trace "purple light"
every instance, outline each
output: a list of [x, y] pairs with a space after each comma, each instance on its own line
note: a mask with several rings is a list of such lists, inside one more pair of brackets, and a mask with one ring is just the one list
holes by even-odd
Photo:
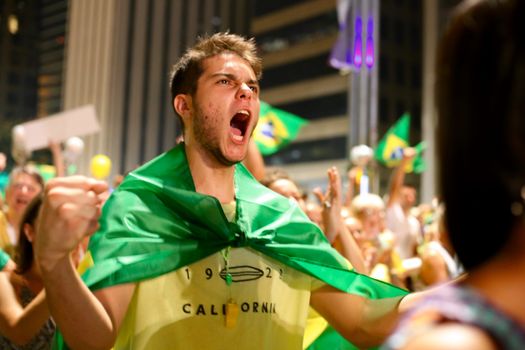
[[354, 49], [353, 57], [353, 61], [354, 65], [359, 70], [362, 64], [362, 21], [360, 16], [358, 16], [357, 18], [356, 16], [355, 27]]
[[374, 48], [373, 29], [374, 25], [372, 17], [369, 17], [367, 25], [367, 30], [366, 49], [365, 62], [366, 66], [370, 69], [373, 67], [374, 63]]

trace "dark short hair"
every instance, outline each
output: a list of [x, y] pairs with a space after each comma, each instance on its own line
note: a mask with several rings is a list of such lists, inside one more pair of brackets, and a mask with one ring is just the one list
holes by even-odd
[[[247, 61], [253, 70], [258, 80], [262, 77], [262, 59], [258, 56], [254, 38], [247, 39], [239, 35], [227, 33], [216, 33], [211, 36], [199, 38], [197, 43], [193, 47], [189, 48], [173, 67], [170, 76], [170, 86], [172, 102], [178, 94], [188, 94], [192, 95], [196, 92], [197, 86], [197, 82], [203, 71], [202, 62], [206, 59], [220, 54], [224, 52], [231, 52], [236, 54], [243, 59]], [[175, 112], [183, 129], [184, 127], [181, 117]]]
[[35, 228], [36, 219], [43, 200], [43, 196], [42, 192], [35, 197], [34, 197], [25, 210], [20, 223], [19, 236], [19, 241], [16, 250], [15, 261], [17, 265], [16, 271], [18, 274], [22, 274], [30, 270], [33, 262], [33, 249], [32, 242], [29, 241], [25, 234], [24, 229], [25, 224], [29, 224]]
[[452, 243], [461, 261], [467, 269], [475, 268], [495, 256], [508, 242], [513, 227], [519, 218], [512, 214], [511, 207], [516, 201], [523, 202], [520, 193], [525, 180], [525, 0], [486, 0], [473, 3], [463, 3], [458, 7], [440, 44], [436, 64], [436, 98], [438, 113], [437, 144], [439, 165], [439, 184], [447, 210], [445, 216]]

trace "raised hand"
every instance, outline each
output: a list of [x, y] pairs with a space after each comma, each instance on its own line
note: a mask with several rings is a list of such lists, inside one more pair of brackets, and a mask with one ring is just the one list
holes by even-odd
[[332, 167], [327, 170], [328, 178], [328, 187], [326, 192], [324, 193], [318, 188], [314, 189], [313, 192], [321, 203], [322, 205], [322, 216], [325, 235], [330, 242], [333, 242], [341, 230], [342, 221], [341, 214], [342, 203], [341, 192], [341, 180], [337, 168]]
[[52, 270], [61, 259], [68, 258], [70, 254], [78, 245], [83, 238], [92, 234], [99, 228], [98, 220], [103, 202], [103, 196], [107, 189], [107, 183], [82, 176], [73, 176], [64, 178], [56, 178], [49, 181], [44, 191], [44, 199], [37, 225], [37, 233], [35, 241], [35, 252], [37, 260], [43, 272]]

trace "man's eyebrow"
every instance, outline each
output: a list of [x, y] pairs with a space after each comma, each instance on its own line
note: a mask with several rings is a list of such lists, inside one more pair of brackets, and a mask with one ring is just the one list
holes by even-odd
[[[224, 73], [218, 72], [220, 73], [215, 73], [211, 75], [212, 78], [219, 77], [225, 77], [232, 80], [239, 80], [239, 79], [236, 75], [229, 73]], [[247, 80], [247, 84], [252, 84], [259, 85], [259, 83], [257, 80], [251, 79], [248, 82]]]

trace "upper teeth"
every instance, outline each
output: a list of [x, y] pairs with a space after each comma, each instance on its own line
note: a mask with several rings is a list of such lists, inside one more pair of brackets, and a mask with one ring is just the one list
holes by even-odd
[[241, 114], [242, 114], [250, 116], [249, 115], [250, 113], [246, 110], [241, 110], [236, 113]]

